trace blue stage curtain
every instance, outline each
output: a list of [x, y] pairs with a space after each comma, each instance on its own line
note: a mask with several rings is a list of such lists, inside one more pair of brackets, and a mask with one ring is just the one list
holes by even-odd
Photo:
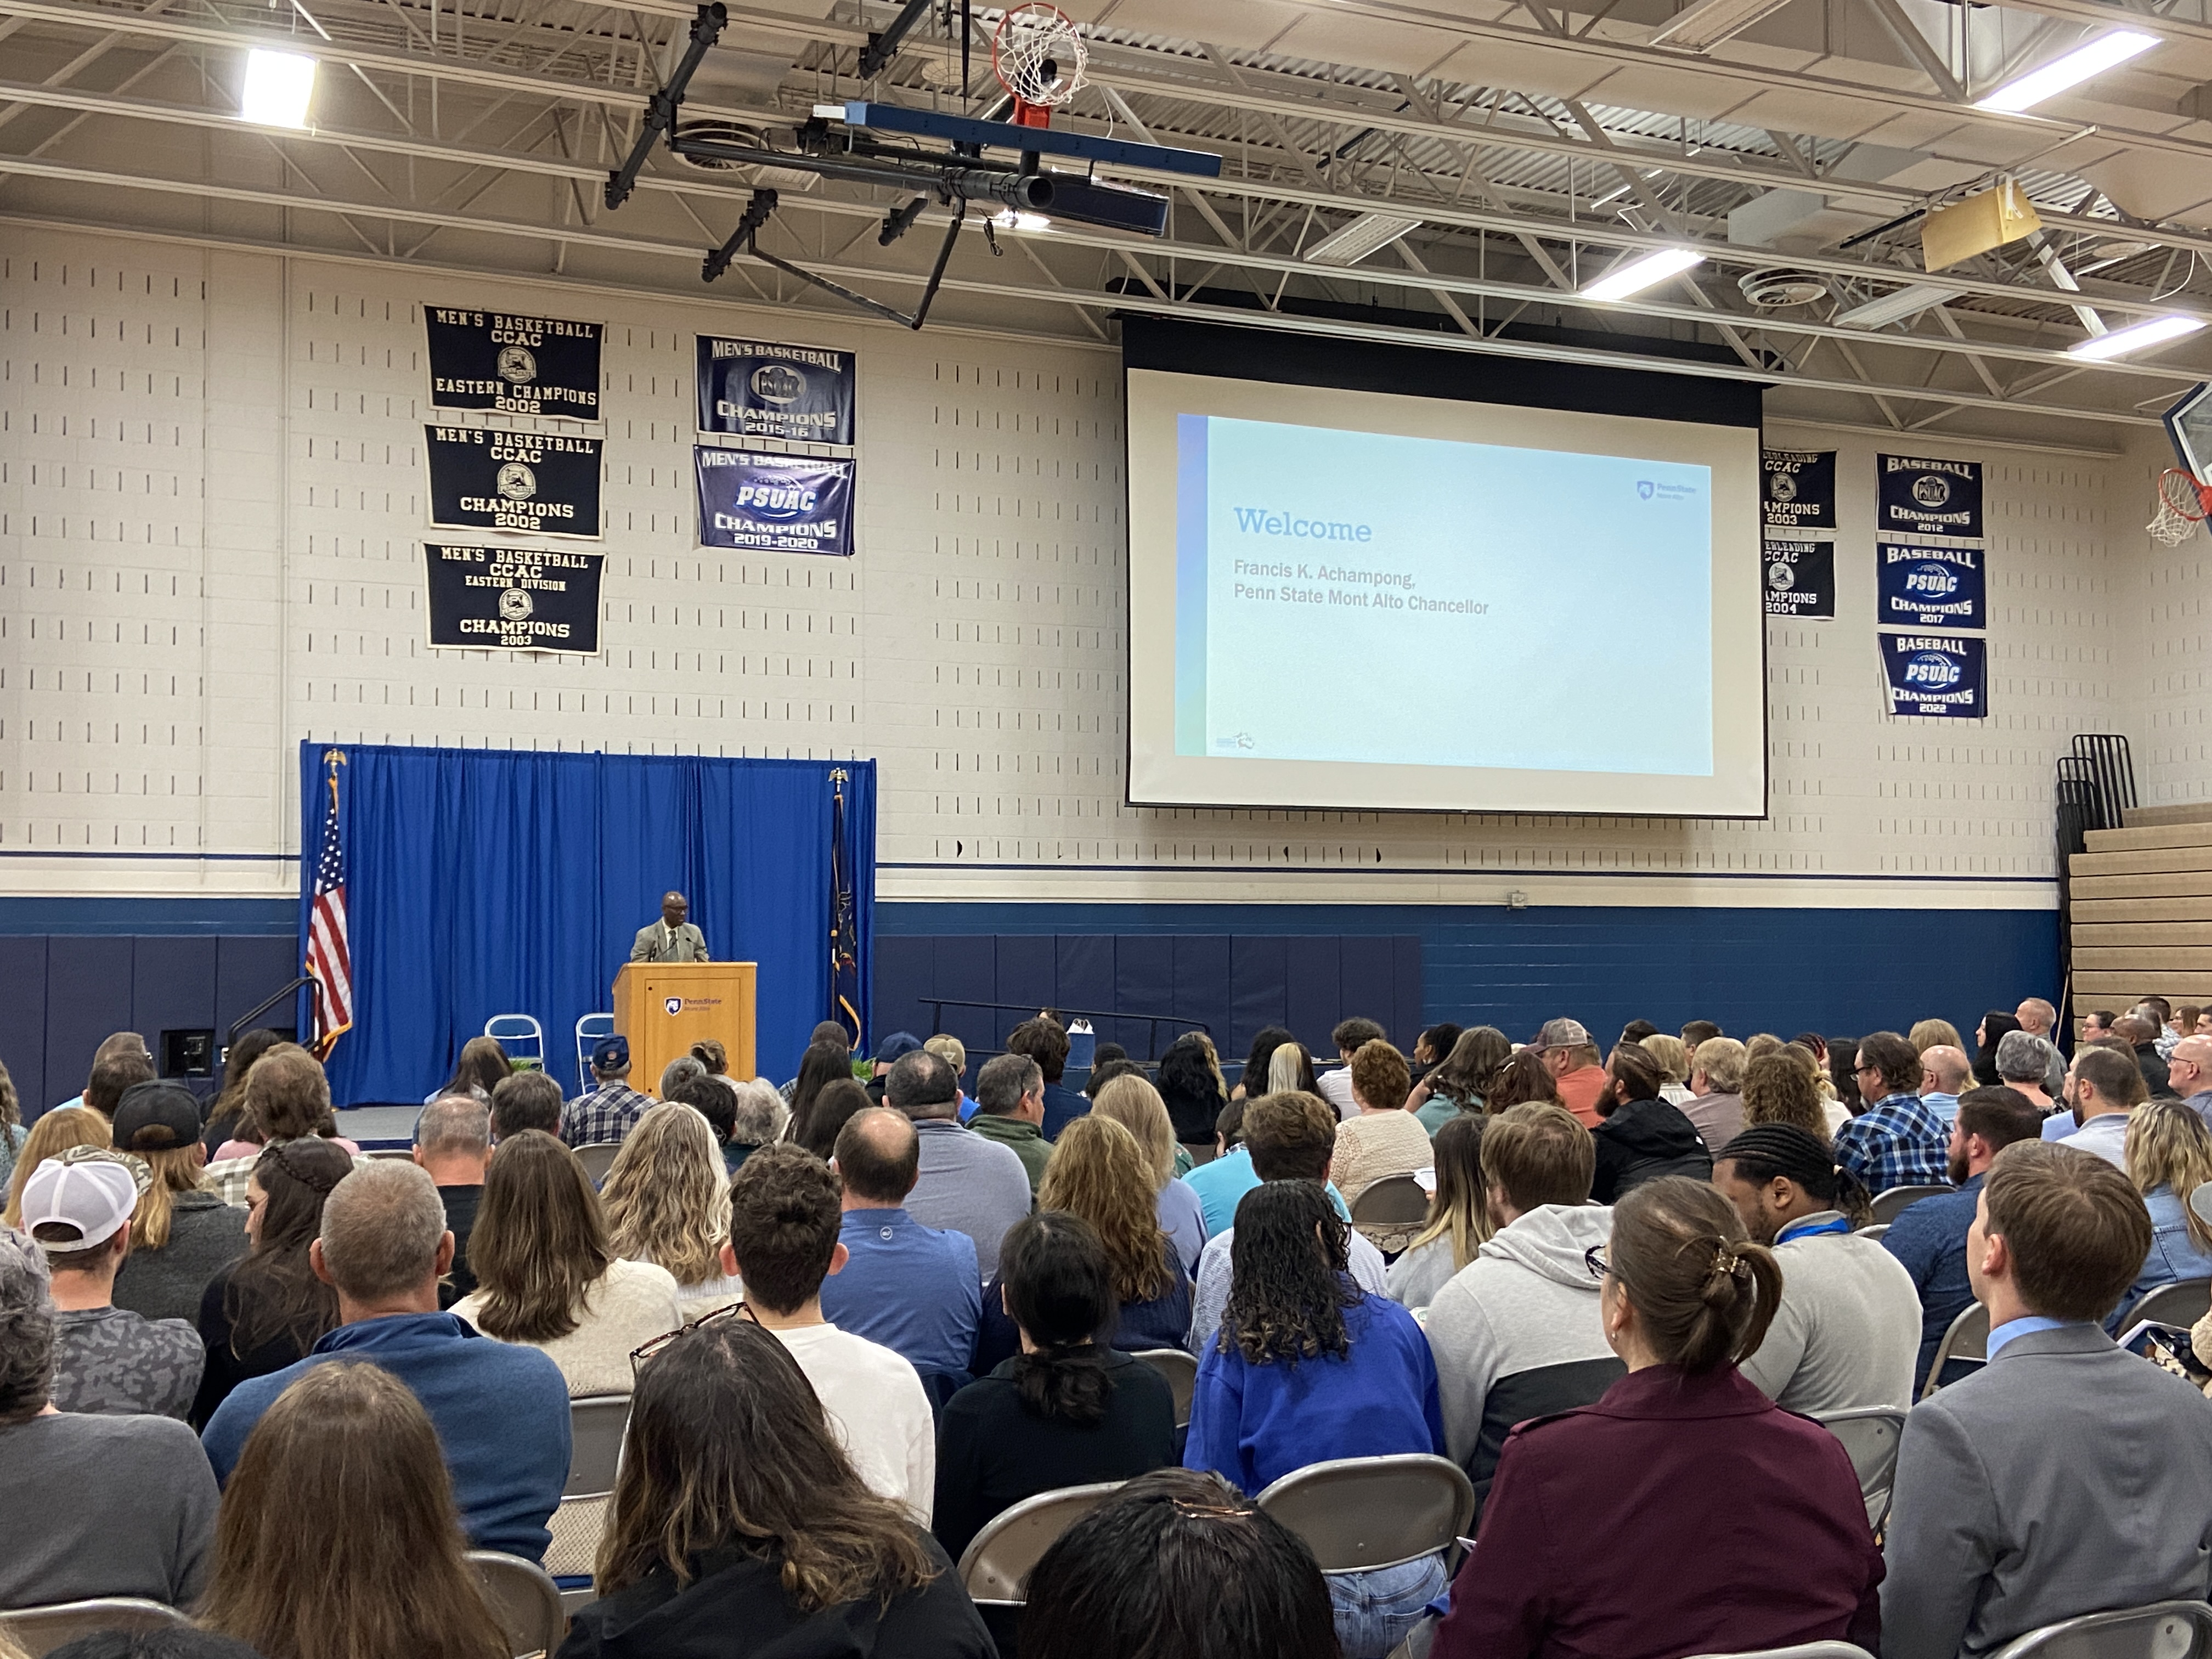
[[[335, 1099], [343, 1103], [418, 1101], [446, 1079], [460, 1047], [495, 1013], [534, 1014], [545, 1029], [548, 1069], [574, 1091], [574, 1024], [582, 1014], [611, 1007], [611, 983], [639, 928], [657, 919], [665, 890], [684, 890], [714, 959], [757, 962], [757, 1060], [763, 1077], [793, 1076], [812, 1024], [830, 1016], [832, 769], [847, 773], [846, 864], [852, 876], [864, 998], [872, 984], [875, 764], [872, 762], [812, 762], [343, 745], [340, 783], [356, 1018], [328, 1065]], [[311, 887], [325, 805], [325, 742], [301, 744], [303, 890]]]

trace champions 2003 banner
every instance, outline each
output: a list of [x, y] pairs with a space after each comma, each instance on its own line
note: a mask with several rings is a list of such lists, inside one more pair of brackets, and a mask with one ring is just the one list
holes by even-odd
[[1878, 635], [1892, 714], [1973, 719], [1986, 717], [1986, 641], [1981, 638], [1954, 634], [1884, 633]]
[[753, 340], [696, 336], [698, 429], [703, 433], [848, 447], [854, 445], [856, 356], [850, 352]]
[[428, 643], [434, 648], [514, 649], [587, 656], [599, 653], [600, 586], [605, 556], [598, 552], [426, 544]]
[[1878, 623], [1890, 626], [1979, 630], [1987, 628], [1984, 556], [1984, 548], [1905, 545], [1877, 541], [1876, 546]]
[[701, 545], [708, 547], [841, 556], [853, 553], [852, 519], [855, 464], [851, 460], [774, 454], [700, 446], [695, 449]]
[[602, 325], [475, 310], [426, 307], [424, 313], [434, 407], [595, 421], [600, 418]]
[[443, 528], [511, 530], [597, 539], [601, 532], [601, 441], [596, 438], [505, 431], [480, 428], [426, 426], [432, 525]]
[[1906, 457], [1883, 453], [1877, 456], [1878, 533], [1913, 533], [1977, 540], [1984, 536], [1982, 466], [1977, 462]]
[[1763, 491], [1763, 524], [1769, 535], [1794, 530], [1836, 529], [1836, 452], [1762, 450]]

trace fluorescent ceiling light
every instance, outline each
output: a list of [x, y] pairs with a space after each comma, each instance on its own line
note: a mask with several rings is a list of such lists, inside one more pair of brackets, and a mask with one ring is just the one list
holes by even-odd
[[1946, 303], [1953, 296], [1952, 290], [1935, 285], [1916, 284], [1899, 289], [1841, 313], [1832, 320], [1838, 326], [1869, 330], [1884, 328]]
[[1790, 0], [1698, 0], [1661, 27], [1651, 38], [1651, 43], [1702, 52], [1735, 35], [1787, 4]]
[[998, 228], [1008, 230], [1030, 231], [1042, 230], [1049, 227], [1052, 222], [1049, 216], [1039, 213], [1008, 208], [992, 216], [990, 222]]
[[1371, 211], [1363, 215], [1304, 251], [1300, 257], [1308, 263], [1342, 266], [1353, 265], [1409, 233], [1421, 223], [1420, 219]]
[[2198, 319], [2183, 316], [2165, 316], [2152, 319], [2079, 342], [2068, 349], [2070, 356], [2095, 360], [2104, 360], [2143, 349], [2197, 332], [2206, 325]]
[[1584, 298], [1603, 301], [1618, 301], [1635, 295], [1704, 262], [1705, 255], [1688, 249], [1662, 249], [1625, 263], [1586, 285], [1580, 292]]
[[301, 54], [257, 48], [249, 51], [240, 112], [242, 118], [253, 124], [304, 129], [316, 74], [317, 59]]
[[2116, 30], [2089, 40], [2066, 54], [2011, 82], [1977, 101], [1976, 108], [2009, 112], [2024, 112], [2132, 58], [2159, 43], [2158, 37], [2136, 31]]

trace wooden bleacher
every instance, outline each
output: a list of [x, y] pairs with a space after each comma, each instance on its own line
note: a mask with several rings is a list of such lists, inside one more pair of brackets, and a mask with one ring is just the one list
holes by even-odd
[[2073, 998], [2076, 1036], [2086, 1012], [2101, 1007], [2124, 1012], [2144, 994], [2212, 1003], [2212, 802], [2125, 809], [2122, 829], [2087, 831], [2087, 850], [2069, 860]]

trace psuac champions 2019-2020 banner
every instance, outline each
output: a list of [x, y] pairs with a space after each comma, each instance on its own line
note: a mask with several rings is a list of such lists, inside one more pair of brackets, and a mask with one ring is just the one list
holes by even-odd
[[854, 551], [852, 517], [855, 463], [848, 459], [785, 455], [699, 446], [695, 449], [700, 544], [708, 547], [844, 556]]

